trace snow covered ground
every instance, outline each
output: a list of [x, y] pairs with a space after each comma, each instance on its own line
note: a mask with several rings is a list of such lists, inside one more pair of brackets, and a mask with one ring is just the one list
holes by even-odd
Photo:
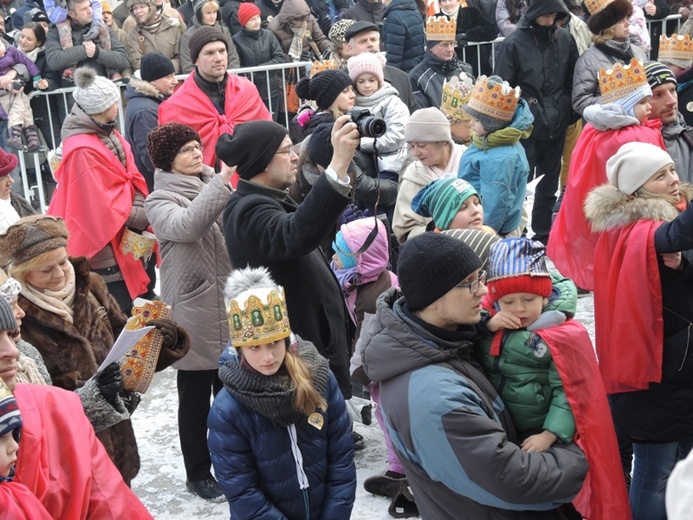
[[[137, 437], [142, 466], [138, 476], [133, 482], [133, 489], [157, 520], [192, 519], [200, 520], [228, 518], [229, 514], [227, 504], [209, 502], [189, 493], [185, 487], [185, 475], [177, 431], [177, 397], [174, 369], [168, 369], [156, 375], [147, 394], [143, 396], [142, 403], [132, 418]], [[385, 520], [391, 518], [388, 513], [389, 499], [371, 495], [364, 490], [362, 484], [365, 479], [385, 471], [387, 456], [379, 428], [375, 421], [369, 427], [360, 424], [355, 427], [365, 438], [366, 448], [356, 453], [358, 484], [356, 500], [352, 516], [354, 520]], [[579, 298], [577, 318], [588, 328], [593, 339], [594, 330], [593, 319], [593, 300], [591, 295]]]

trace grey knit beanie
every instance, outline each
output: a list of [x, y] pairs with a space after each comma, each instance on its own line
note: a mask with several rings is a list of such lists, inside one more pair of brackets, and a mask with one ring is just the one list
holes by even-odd
[[430, 108], [420, 109], [416, 111], [412, 114], [407, 122], [405, 129], [405, 142], [451, 142], [452, 140], [449, 121], [439, 108], [431, 107]]
[[15, 319], [10, 305], [0, 298], [0, 331], [5, 331], [9, 330], [14, 331], [17, 327]]
[[100, 114], [120, 101], [120, 92], [117, 86], [109, 79], [97, 75], [95, 70], [89, 67], [81, 67], [76, 70], [74, 75], [76, 88], [73, 92], [73, 97], [75, 101], [84, 111], [88, 115]]
[[398, 262], [397, 273], [401, 291], [410, 309], [414, 311], [423, 309], [443, 296], [473, 272], [481, 267], [482, 263], [479, 257], [465, 242], [440, 233], [427, 232], [406, 241], [402, 246]]

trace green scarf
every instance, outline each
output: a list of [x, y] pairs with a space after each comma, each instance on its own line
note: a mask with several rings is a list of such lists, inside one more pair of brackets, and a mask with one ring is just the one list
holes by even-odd
[[532, 124], [523, 130], [513, 127], [507, 127], [502, 129], [480, 137], [473, 132], [471, 134], [473, 144], [478, 148], [485, 151], [497, 147], [513, 145], [521, 139], [525, 139], [529, 137], [533, 129]]

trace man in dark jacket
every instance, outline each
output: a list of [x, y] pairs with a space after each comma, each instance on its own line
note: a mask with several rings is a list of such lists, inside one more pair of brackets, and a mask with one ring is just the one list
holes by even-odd
[[237, 125], [232, 136], [225, 134], [220, 137], [216, 147], [217, 156], [227, 165], [236, 167], [240, 180], [224, 211], [224, 232], [229, 256], [234, 268], [266, 266], [274, 280], [284, 287], [292, 330], [315, 345], [319, 352], [327, 358], [345, 399], [351, 397], [349, 366], [350, 345], [347, 328], [347, 313], [340, 285], [319, 246], [333, 229], [337, 218], [351, 201], [350, 194], [352, 189], [347, 169], [360, 140], [356, 125], [343, 115], [335, 122], [332, 134], [332, 143], [335, 151], [329, 167], [318, 178], [299, 207], [288, 195], [287, 189], [296, 181], [298, 156], [294, 152], [287, 130], [275, 122], [253, 121]]
[[446, 80], [465, 72], [472, 76], [473, 72], [470, 65], [462, 61], [458, 60], [455, 48], [456, 44], [455, 20], [448, 20], [445, 16], [428, 18], [426, 36], [427, 43], [423, 61], [410, 71], [409, 75], [414, 95], [421, 108], [433, 107], [440, 108], [441, 104], [443, 86]]
[[147, 149], [147, 134], [158, 125], [158, 111], [160, 103], [173, 94], [174, 89], [177, 84], [174, 67], [170, 59], [158, 52], [143, 55], [140, 71], [141, 78], [132, 77], [125, 91], [127, 102], [124, 133], [125, 138], [131, 146], [137, 170], [144, 176], [151, 194], [153, 190], [154, 168]]
[[423, 18], [414, 0], [393, 0], [387, 7], [383, 16], [383, 22], [386, 56], [387, 63], [408, 73], [412, 69], [422, 60], [422, 54], [425, 44], [425, 27]]
[[532, 228], [535, 234], [534, 239], [546, 244], [551, 227], [553, 206], [556, 200], [566, 128], [572, 121], [573, 113], [571, 104], [573, 73], [578, 54], [575, 40], [567, 30], [557, 25], [560, 20], [569, 17], [569, 12], [561, 0], [534, 1], [517, 24], [517, 30], [505, 39], [500, 48], [494, 72], [512, 85], [522, 88], [522, 96], [528, 103], [535, 120], [531, 137], [522, 141], [530, 167], [529, 180], [543, 175], [543, 179], [537, 184], [532, 215]]
[[365, 342], [364, 369], [371, 380], [380, 383], [381, 406], [394, 448], [403, 466], [422, 518], [441, 520], [472, 519], [476, 520], [561, 519], [570, 511], [580, 517], [569, 502], [581, 489], [588, 467], [584, 453], [577, 445], [556, 444], [544, 452], [525, 452], [518, 446], [515, 431], [507, 409], [473, 357], [473, 340], [477, 334], [475, 324], [480, 321], [482, 297], [488, 293], [479, 257], [463, 241], [438, 233], [425, 233], [407, 241], [402, 247], [398, 264], [398, 275], [401, 292], [392, 288], [378, 300], [375, 318], [363, 326], [360, 341]]
[[357, 0], [351, 7], [343, 12], [340, 17], [342, 19], [348, 19], [356, 21], [362, 21], [376, 24], [381, 23], [385, 7], [383, 4], [382, 0]]
[[[348, 44], [350, 56], [356, 56], [364, 52], [376, 53], [380, 52], [380, 33], [377, 25], [370, 22], [361, 21], [355, 23], [348, 28], [344, 35], [344, 39]], [[399, 69], [386, 64], [383, 68], [384, 80], [396, 88], [411, 113], [420, 108], [413, 94], [410, 80], [406, 73]]]

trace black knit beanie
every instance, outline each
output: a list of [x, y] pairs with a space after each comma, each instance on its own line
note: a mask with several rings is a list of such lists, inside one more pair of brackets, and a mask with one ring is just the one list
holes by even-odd
[[247, 180], [264, 171], [272, 160], [288, 132], [285, 127], [272, 121], [259, 120], [242, 123], [235, 127], [233, 135], [223, 133], [219, 138], [216, 145], [216, 156], [229, 166], [237, 166], [237, 172], [240, 178]]
[[308, 156], [313, 163], [327, 169], [332, 159], [334, 151], [331, 141], [331, 134], [334, 123], [321, 123], [312, 133], [308, 141]]
[[200, 135], [193, 129], [186, 125], [178, 123], [168, 123], [157, 127], [150, 131], [147, 137], [147, 148], [151, 159], [154, 166], [166, 172], [170, 172], [175, 157], [183, 146], [191, 141], [196, 141], [201, 142]]
[[17, 326], [11, 307], [6, 303], [4, 299], [0, 298], [0, 331], [16, 330]]
[[191, 63], [195, 63], [203, 47], [209, 43], [215, 41], [222, 41], [224, 44], [228, 52], [229, 44], [225, 35], [213, 26], [202, 26], [194, 31], [191, 35], [188, 41]]
[[175, 73], [175, 69], [171, 60], [163, 54], [159, 52], [151, 52], [146, 54], [141, 58], [140, 73], [141, 79], [148, 82], [160, 79]]
[[327, 110], [346, 87], [353, 83], [346, 72], [342, 70], [326, 70], [317, 74], [311, 78], [304, 76], [298, 83], [296, 87], [296, 92], [301, 99], [315, 100], [320, 110]]
[[400, 288], [405, 300], [412, 311], [417, 311], [423, 309], [443, 296], [473, 272], [481, 267], [482, 262], [475, 252], [464, 242], [440, 233], [427, 232], [408, 240], [402, 245], [398, 262], [397, 272]]

